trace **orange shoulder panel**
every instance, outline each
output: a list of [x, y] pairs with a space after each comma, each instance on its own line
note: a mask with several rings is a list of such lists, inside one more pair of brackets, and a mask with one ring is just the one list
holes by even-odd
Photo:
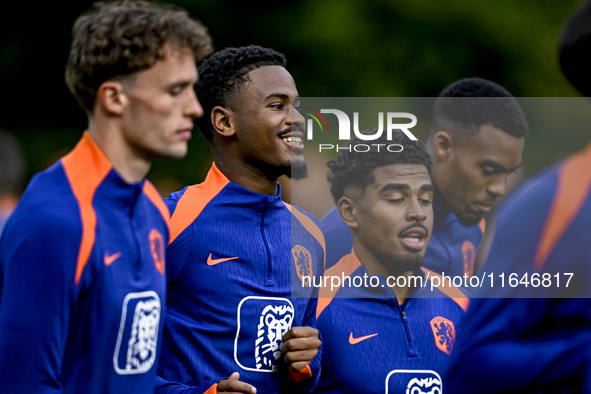
[[568, 158], [564, 161], [559, 170], [557, 185], [549, 211], [545, 221], [536, 252], [533, 265], [537, 271], [542, 270], [547, 259], [558, 242], [579, 212], [588, 197], [591, 185], [591, 143], [583, 151]]
[[195, 221], [205, 207], [230, 181], [225, 176], [217, 167], [214, 162], [203, 183], [188, 187], [183, 195], [179, 200], [170, 221], [170, 229], [171, 233], [170, 237], [169, 244], [173, 242], [183, 231]]
[[83, 271], [87, 263], [94, 245], [96, 234], [95, 235], [97, 219], [95, 211], [92, 204], [95, 192], [104, 179], [111, 170], [112, 166], [108, 159], [92, 139], [86, 131], [82, 138], [73, 150], [62, 158], [62, 163], [71, 188], [79, 206], [82, 224], [82, 237], [78, 254], [77, 260], [75, 280], [76, 286], [79, 282]]
[[165, 222], [168, 229], [169, 237], [170, 239], [170, 216], [169, 211], [167, 207], [159, 193], [156, 188], [151, 182], [146, 179], [143, 186], [143, 191], [144, 193], [152, 203], [159, 211]]
[[[344, 256], [332, 267], [325, 271], [325, 277], [338, 276], [349, 276], [362, 264], [356, 255], [353, 248], [350, 254]], [[342, 286], [333, 289], [323, 286], [320, 287], [320, 288], [316, 314], [316, 318], [318, 319], [323, 310], [330, 304], [338, 291]]]
[[457, 287], [453, 285], [449, 279], [445, 279], [439, 274], [423, 267], [421, 269], [431, 277], [439, 277], [442, 285], [438, 289], [443, 293], [449, 297], [455, 302], [466, 312], [468, 309], [470, 301], [467, 295]]
[[285, 202], [284, 203], [290, 211], [299, 221], [304, 227], [320, 244], [324, 252], [324, 258], [323, 267], [325, 267], [326, 255], [326, 244], [324, 236], [322, 232], [318, 226], [314, 222], [314, 221], [304, 214], [297, 209], [292, 209], [291, 205]]

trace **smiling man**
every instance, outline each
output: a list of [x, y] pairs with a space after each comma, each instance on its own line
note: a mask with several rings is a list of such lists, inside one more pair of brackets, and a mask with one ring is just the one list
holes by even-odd
[[186, 154], [193, 120], [203, 113], [192, 87], [197, 80], [196, 59], [202, 59], [211, 49], [210, 39], [204, 27], [184, 11], [142, 2], [127, 1], [123, 3], [99, 3], [88, 13], [78, 18], [73, 29], [73, 41], [66, 69], [66, 83], [89, 116], [88, 130], [74, 149], [48, 169], [33, 178], [7, 225], [0, 242], [0, 385], [2, 393], [148, 393], [153, 391], [165, 301], [165, 246], [169, 239], [168, 212], [154, 186], [144, 178], [154, 157], [179, 158]]
[[297, 111], [299, 96], [293, 79], [285, 67], [285, 57], [273, 50], [253, 46], [226, 49], [215, 54], [202, 64], [197, 92], [206, 114], [198, 123], [212, 150], [214, 163], [204, 182], [172, 194], [166, 202], [171, 212], [171, 242], [168, 248], [168, 308], [158, 372], [160, 379], [157, 393], [210, 393], [230, 391], [246, 393], [275, 393], [296, 390], [312, 392], [319, 376], [321, 342], [315, 324], [316, 298], [310, 300], [312, 287], [303, 288], [299, 279], [303, 275], [321, 276], [324, 268], [324, 239], [314, 219], [297, 208], [285, 204], [281, 199], [278, 177], [288, 175], [295, 179], [303, 177], [306, 171], [302, 140], [304, 119]]
[[[319, 329], [323, 338], [322, 373], [317, 392], [322, 393], [371, 393], [384, 392], [384, 386], [387, 393], [442, 392], [442, 372], [447, 364], [456, 338], [455, 327], [469, 304], [463, 293], [448, 282], [441, 291], [436, 288], [432, 290], [430, 278], [440, 278], [436, 273], [421, 268], [433, 228], [433, 187], [430, 177], [431, 160], [421, 141], [409, 141], [402, 132], [395, 132], [390, 142], [383, 136], [377, 143], [398, 143], [405, 147], [400, 153], [380, 152], [374, 147], [368, 152], [342, 151], [339, 157], [328, 162], [331, 191], [342, 220], [350, 230], [353, 241], [353, 249], [335, 265], [326, 271], [330, 284], [336, 283], [335, 278], [341, 280], [340, 286], [322, 287], [317, 312]], [[364, 143], [360, 138], [354, 138], [349, 144]]]
[[[425, 266], [437, 272], [452, 276], [473, 275], [476, 252], [484, 232], [484, 217], [497, 199], [505, 195], [507, 176], [521, 165], [521, 156], [524, 146], [524, 137], [528, 132], [526, 120], [516, 100], [502, 87], [492, 82], [477, 78], [470, 78], [458, 81], [444, 89], [435, 103], [433, 119], [427, 143], [427, 148], [433, 160], [434, 210], [435, 214], [433, 235], [426, 256]], [[350, 250], [352, 244], [348, 229], [342, 221], [335, 206], [320, 222], [327, 241], [327, 267], [331, 266]]]

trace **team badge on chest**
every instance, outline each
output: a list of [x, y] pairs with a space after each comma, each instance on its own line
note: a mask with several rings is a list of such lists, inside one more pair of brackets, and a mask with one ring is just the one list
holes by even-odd
[[456, 331], [453, 322], [443, 317], [439, 316], [431, 320], [430, 325], [434, 335], [435, 341], [436, 346], [442, 351], [450, 356], [456, 337]]
[[156, 267], [160, 274], [164, 275], [165, 267], [165, 262], [164, 241], [161, 233], [157, 229], [152, 229], [149, 234], [149, 240], [151, 253]]
[[[311, 253], [304, 247], [300, 245], [295, 245], [291, 251], [295, 267], [296, 273], [300, 281], [307, 286], [311, 286], [311, 284], [313, 273], [313, 266]], [[304, 282], [304, 277], [311, 278]]]

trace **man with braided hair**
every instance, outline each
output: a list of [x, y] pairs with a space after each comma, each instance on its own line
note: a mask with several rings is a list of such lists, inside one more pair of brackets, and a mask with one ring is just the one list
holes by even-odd
[[144, 179], [154, 158], [180, 158], [185, 156], [194, 120], [204, 114], [192, 87], [197, 81], [196, 62], [211, 51], [210, 38], [204, 26], [189, 17], [186, 11], [139, 1], [97, 3], [91, 11], [79, 17], [74, 24], [72, 45], [66, 69], [66, 83], [89, 117], [88, 129], [74, 149], [48, 169], [34, 177], [8, 222], [0, 240], [0, 392], [5, 393], [41, 393], [140, 394], [153, 392], [165, 302], [165, 247], [169, 240], [168, 211], [153, 185]]
[[[165, 201], [171, 212], [171, 240], [167, 252], [168, 307], [158, 371], [161, 381], [156, 393], [195, 393], [227, 391], [272, 393], [296, 391], [312, 392], [318, 380], [321, 354], [319, 333], [314, 327], [316, 303], [311, 286], [303, 287], [300, 276], [322, 276], [324, 264], [324, 238], [313, 217], [281, 200], [281, 190], [277, 180], [282, 174], [298, 179], [305, 175], [306, 165], [303, 155], [303, 118], [298, 112], [299, 96], [293, 79], [285, 68], [285, 57], [270, 49], [252, 46], [240, 48], [228, 48], [213, 55], [200, 66], [197, 93], [206, 115], [198, 121], [198, 126], [210, 145], [215, 160], [204, 182], [173, 194]], [[243, 382], [219, 380], [238, 371]]]
[[[321, 287], [317, 310], [318, 326], [323, 338], [322, 374], [317, 389], [317, 393], [383, 393], [386, 386], [386, 393], [441, 393], [444, 385], [441, 378], [456, 338], [455, 328], [469, 303], [463, 292], [447, 281], [438, 289], [443, 279], [435, 273], [422, 268], [433, 227], [433, 187], [430, 176], [431, 160], [421, 141], [411, 141], [400, 131], [394, 131], [390, 142], [385, 135], [380, 137], [368, 152], [342, 149], [338, 158], [329, 161], [331, 193], [343, 222], [349, 227], [354, 248], [325, 272], [329, 285]], [[394, 153], [380, 150], [378, 144], [402, 144], [403, 151]], [[352, 146], [365, 142], [357, 137], [348, 143]], [[367, 130], [366, 134], [375, 134], [375, 130]]]

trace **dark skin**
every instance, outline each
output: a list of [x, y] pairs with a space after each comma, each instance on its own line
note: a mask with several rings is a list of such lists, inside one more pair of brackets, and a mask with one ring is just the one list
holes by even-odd
[[524, 145], [524, 137], [515, 137], [490, 124], [483, 124], [476, 135], [467, 137], [460, 143], [456, 142], [446, 130], [437, 131], [429, 141], [428, 146], [433, 162], [432, 178], [435, 189], [434, 203], [445, 210], [454, 212], [463, 224], [470, 225], [478, 223], [491, 209], [494, 202], [505, 195], [507, 177], [521, 166], [521, 156]]
[[[350, 228], [356, 254], [371, 276], [377, 275], [388, 276], [406, 276], [415, 275], [418, 265], [413, 271], [399, 263], [403, 260], [425, 255], [433, 226], [433, 211], [432, 207], [433, 189], [427, 168], [423, 165], [411, 164], [398, 164], [381, 167], [373, 170], [374, 181], [367, 185], [363, 190], [357, 187], [346, 188], [344, 196], [339, 200], [337, 205], [342, 219]], [[392, 288], [400, 304], [404, 303], [415, 289], [409, 286]]]
[[[220, 171], [231, 181], [251, 191], [268, 195], [277, 195], [277, 181], [280, 176], [285, 175], [289, 165], [304, 164], [302, 139], [304, 120], [296, 109], [299, 104], [299, 97], [293, 78], [282, 66], [265, 66], [249, 72], [249, 82], [245, 83], [225, 107], [217, 106], [213, 108], [211, 115], [213, 130], [212, 149], [214, 160]], [[284, 334], [280, 348], [285, 362], [294, 372], [301, 372], [315, 357], [321, 345], [318, 331], [311, 327], [293, 327]], [[235, 372], [230, 377], [218, 383], [218, 392], [255, 393], [256, 389], [250, 384], [239, 381], [239, 374]]]
[[[213, 108], [211, 115], [213, 128], [212, 153], [217, 166], [231, 181], [257, 193], [271, 195], [277, 195], [277, 180], [280, 176], [288, 174], [286, 168], [291, 165], [304, 163], [303, 150], [303, 137], [304, 119], [296, 109], [299, 105], [299, 96], [293, 78], [282, 66], [266, 66], [254, 70], [248, 73], [249, 81], [244, 84], [234, 97], [230, 99], [226, 107], [217, 106]], [[299, 139], [301, 143], [287, 142], [290, 138]]]

